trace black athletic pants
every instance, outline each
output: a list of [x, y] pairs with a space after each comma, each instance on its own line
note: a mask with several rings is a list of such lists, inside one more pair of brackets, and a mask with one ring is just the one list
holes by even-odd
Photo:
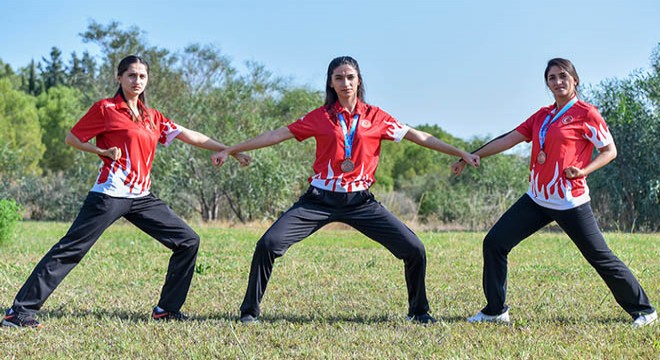
[[545, 208], [535, 203], [526, 193], [508, 210], [502, 216], [486, 235], [483, 245], [484, 268], [483, 273], [483, 286], [488, 305], [481, 311], [488, 315], [497, 315], [506, 311], [507, 267], [507, 257], [510, 251], [523, 240], [554, 220], [567, 234], [575, 244], [584, 257], [606, 283], [620, 306], [634, 318], [640, 315], [652, 313], [654, 310], [641, 286], [626, 265], [612, 253], [599, 229], [589, 203], [564, 211]]
[[353, 227], [368, 237], [384, 246], [396, 257], [404, 261], [409, 306], [407, 315], [421, 315], [429, 311], [425, 285], [426, 257], [424, 246], [418, 237], [404, 224], [379, 203], [369, 191], [342, 193], [326, 191], [310, 186], [306, 193], [272, 225], [257, 243], [252, 260], [247, 290], [240, 310], [242, 315], [250, 314], [257, 317], [260, 312], [259, 305], [267, 286], [276, 258], [284, 255], [289, 247], [309, 236], [325, 225], [332, 222], [343, 222]]
[[15, 298], [12, 308], [16, 313], [34, 315], [64, 278], [82, 259], [105, 230], [122, 216], [173, 251], [158, 306], [169, 311], [178, 311], [185, 301], [193, 275], [200, 240], [198, 235], [162, 201], [152, 194], [138, 198], [117, 198], [90, 191], [76, 219], [64, 237], [52, 247], [37, 265]]

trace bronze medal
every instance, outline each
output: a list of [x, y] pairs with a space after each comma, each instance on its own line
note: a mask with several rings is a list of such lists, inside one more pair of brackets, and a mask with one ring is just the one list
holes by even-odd
[[349, 159], [344, 159], [346, 160], [342, 161], [341, 166], [340, 166], [342, 171], [345, 172], [349, 172], [354, 170], [355, 164]]
[[538, 154], [537, 158], [537, 162], [540, 164], [544, 164], [546, 160], [546, 155], [544, 151], [542, 149]]

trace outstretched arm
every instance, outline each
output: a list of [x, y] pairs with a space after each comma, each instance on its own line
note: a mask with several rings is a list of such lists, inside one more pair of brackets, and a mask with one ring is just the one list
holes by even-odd
[[214, 165], [219, 166], [223, 165], [229, 155], [232, 155], [238, 152], [243, 152], [270, 146], [292, 138], [294, 136], [287, 127], [282, 127], [275, 130], [265, 132], [251, 139], [239, 144], [223, 149], [215, 154], [211, 157]]
[[404, 138], [417, 144], [446, 154], [459, 156], [466, 162], [475, 167], [480, 165], [480, 161], [479, 156], [468, 153], [444, 142], [432, 135], [423, 131], [417, 130], [413, 128], [410, 128]]
[[177, 136], [176, 138], [188, 144], [205, 149], [213, 151], [221, 151], [228, 147], [227, 146], [213, 139], [208, 136], [193, 130], [187, 129], [184, 128]]
[[[473, 152], [473, 154], [480, 156], [482, 158], [497, 154], [511, 148], [521, 142], [528, 140], [526, 137], [516, 130], [512, 130], [490, 141]], [[461, 159], [452, 164], [452, 172], [459, 176], [467, 164]]]
[[102, 156], [108, 157], [114, 160], [121, 158], [122, 152], [120, 148], [116, 147], [112, 147], [108, 149], [102, 149], [91, 143], [87, 142], [83, 142], [77, 137], [70, 132], [66, 136], [65, 143], [78, 149], [82, 151], [93, 153]]
[[[205, 149], [213, 151], [220, 151], [225, 150], [227, 146], [212, 138], [196, 131], [184, 128], [177, 136], [176, 138], [188, 144]], [[245, 154], [238, 153], [233, 156], [241, 163], [242, 166], [246, 166], [251, 162], [251, 157]]]

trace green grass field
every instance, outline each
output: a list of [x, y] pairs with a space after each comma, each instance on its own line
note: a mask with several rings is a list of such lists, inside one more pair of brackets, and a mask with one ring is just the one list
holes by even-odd
[[[633, 330], [629, 316], [617, 305], [606, 286], [563, 233], [539, 232], [513, 250], [509, 260], [509, 297], [512, 325], [470, 324], [464, 320], [485, 305], [481, 287], [481, 243], [484, 233], [418, 233], [428, 249], [427, 289], [433, 315], [441, 321], [428, 327], [406, 322], [407, 305], [402, 262], [390, 255], [386, 250], [353, 230], [325, 229], [292, 248], [277, 263], [262, 305], [261, 323], [248, 326], [237, 323], [238, 309], [244, 293], [253, 249], [264, 228], [225, 228], [194, 225], [202, 239], [195, 277], [184, 310], [196, 320], [188, 323], [153, 323], [148, 317], [158, 298], [169, 256], [167, 249], [129, 224], [114, 224], [48, 300], [37, 318], [46, 326], [42, 330], [0, 328], [1, 358], [103, 359], [110, 358], [194, 359], [217, 358], [259, 359], [290, 358], [348, 359], [353, 358], [399, 359], [660, 359], [660, 325]], [[22, 223], [17, 240], [0, 249], [0, 308], [4, 311], [37, 262], [66, 231], [69, 223]], [[660, 234], [607, 234], [608, 244], [640, 280], [655, 306], [660, 306]]]

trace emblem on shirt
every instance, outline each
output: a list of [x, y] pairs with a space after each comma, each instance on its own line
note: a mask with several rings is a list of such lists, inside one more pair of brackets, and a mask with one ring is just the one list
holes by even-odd
[[564, 124], [568, 124], [572, 122], [573, 121], [573, 117], [571, 116], [567, 116], [563, 118], [562, 118], [561, 122]]
[[360, 121], [360, 126], [364, 128], [368, 128], [371, 127], [372, 124], [370, 120], [366, 119], [364, 119]]

